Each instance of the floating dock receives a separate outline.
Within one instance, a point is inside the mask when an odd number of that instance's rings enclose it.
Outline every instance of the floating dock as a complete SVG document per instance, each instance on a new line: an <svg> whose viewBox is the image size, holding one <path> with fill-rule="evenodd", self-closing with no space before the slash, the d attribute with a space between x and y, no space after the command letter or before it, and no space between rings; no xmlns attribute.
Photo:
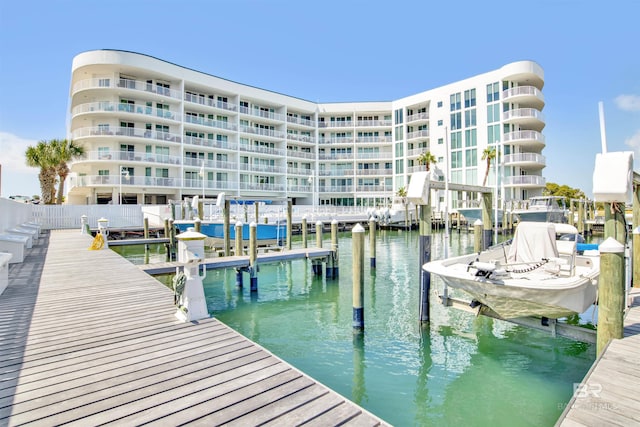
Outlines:
<svg viewBox="0 0 640 427"><path fill-rule="evenodd" d="M158 425L177 425L186 423L244 425L386 425L383 421L319 383L213 318L191 323L182 323L176 319L172 291L111 250L90 251L91 237L74 230L47 233L29 252L24 262L10 266L8 287L0 297L0 425L35 423L39 425L95 425L99 424L136 425L151 423Z"/></svg>

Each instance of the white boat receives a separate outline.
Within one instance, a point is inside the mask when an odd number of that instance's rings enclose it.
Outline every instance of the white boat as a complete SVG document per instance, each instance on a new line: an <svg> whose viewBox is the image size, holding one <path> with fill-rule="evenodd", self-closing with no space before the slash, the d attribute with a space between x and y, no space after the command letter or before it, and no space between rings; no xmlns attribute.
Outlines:
<svg viewBox="0 0 640 427"><path fill-rule="evenodd" d="M579 255L576 240L557 240L556 233L577 233L575 227L564 224L521 222L511 242L498 245L478 254L470 254L427 263L422 266L424 270L440 277L448 287L462 290L471 296L473 300L486 306L505 319L528 316L559 318L578 313L583 313L595 302L599 275L599 256Z"/></svg>
<svg viewBox="0 0 640 427"><path fill-rule="evenodd" d="M528 207L525 209L516 209L511 212L521 221L547 222L558 223L566 223L567 219L566 215L567 211L564 198L557 196L539 196L530 198Z"/></svg>

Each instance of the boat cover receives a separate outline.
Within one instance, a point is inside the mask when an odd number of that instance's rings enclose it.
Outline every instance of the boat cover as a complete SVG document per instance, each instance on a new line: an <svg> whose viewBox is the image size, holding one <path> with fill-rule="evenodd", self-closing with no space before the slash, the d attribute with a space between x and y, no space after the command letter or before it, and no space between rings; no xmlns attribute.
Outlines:
<svg viewBox="0 0 640 427"><path fill-rule="evenodd" d="M545 258L558 258L558 252L556 244L555 231L554 224L550 223L536 222L521 222L517 227L507 259L508 263L527 263L538 262Z"/></svg>

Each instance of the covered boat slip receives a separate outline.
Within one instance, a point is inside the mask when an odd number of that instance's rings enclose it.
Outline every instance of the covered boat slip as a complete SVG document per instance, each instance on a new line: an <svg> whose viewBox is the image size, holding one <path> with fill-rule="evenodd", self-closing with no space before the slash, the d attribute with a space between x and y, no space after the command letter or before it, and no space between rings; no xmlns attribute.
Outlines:
<svg viewBox="0 0 640 427"><path fill-rule="evenodd" d="M39 425L95 425L99 424L136 425L149 422L159 425L176 425L185 423L247 425L290 425L307 423L311 425L380 425L384 422L294 368L213 318L191 323L182 323L176 319L172 291L132 264L110 250L90 251L91 238L74 230L47 233L28 253L24 263L11 265L8 287L0 297L0 425L15 425L33 422Z"/></svg>

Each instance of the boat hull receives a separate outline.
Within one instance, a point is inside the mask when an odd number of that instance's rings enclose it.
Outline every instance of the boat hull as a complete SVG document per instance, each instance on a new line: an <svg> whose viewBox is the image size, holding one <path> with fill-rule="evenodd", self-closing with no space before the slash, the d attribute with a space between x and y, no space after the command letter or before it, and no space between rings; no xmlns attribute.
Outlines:
<svg viewBox="0 0 640 427"><path fill-rule="evenodd" d="M559 318L586 311L596 301L599 269L596 265L597 260L590 257L578 257L577 262L585 266L576 266L576 274L571 277L559 277L541 272L528 272L520 277L490 278L475 275L475 269L468 269L468 264L476 260L476 254L424 264L423 269L440 277L449 288L459 289L470 295L472 299L485 305L505 319L529 316L538 316L550 318Z"/></svg>
<svg viewBox="0 0 640 427"><path fill-rule="evenodd" d="M278 241L283 240L286 236L286 224L257 224L257 240L274 240ZM220 239L224 239L224 226L223 222L219 222L201 221L201 232L209 237ZM187 231L187 229L194 226L194 221L175 221L174 224L181 232ZM243 224L242 231L242 236L243 240L249 240L250 236L250 229L249 224ZM235 225L230 223L229 230L230 239L235 239Z"/></svg>

